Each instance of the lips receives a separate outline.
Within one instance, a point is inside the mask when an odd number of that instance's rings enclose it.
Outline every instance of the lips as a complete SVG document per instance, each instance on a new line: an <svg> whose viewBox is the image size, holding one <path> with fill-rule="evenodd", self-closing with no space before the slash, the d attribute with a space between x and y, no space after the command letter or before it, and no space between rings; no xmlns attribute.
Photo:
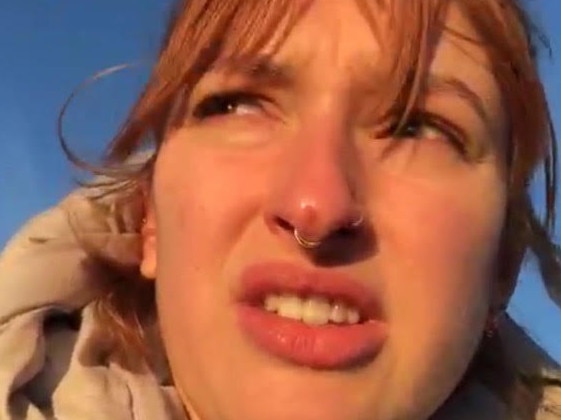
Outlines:
<svg viewBox="0 0 561 420"><path fill-rule="evenodd" d="M241 329L250 342L266 353L292 363L318 369L341 369L372 360L382 347L387 335L387 325L381 318L380 303L375 295L365 286L348 275L328 269L305 269L292 264L281 262L255 264L250 266L242 273L238 292L236 296L238 321ZM262 305L264 298L269 294L293 294L304 297L311 296L322 296L333 301L343 301L359 310L362 322L354 325L332 325L312 326L265 311Z"/></svg>

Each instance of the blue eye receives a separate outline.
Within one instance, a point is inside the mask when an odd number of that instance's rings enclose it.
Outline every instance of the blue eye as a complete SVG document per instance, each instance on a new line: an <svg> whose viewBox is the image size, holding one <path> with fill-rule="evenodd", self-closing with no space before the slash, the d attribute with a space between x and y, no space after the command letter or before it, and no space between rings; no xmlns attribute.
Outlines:
<svg viewBox="0 0 561 420"><path fill-rule="evenodd" d="M205 98L196 105L192 113L195 118L201 120L212 117L235 114L238 115L244 115L253 114L260 111L262 107L260 97L251 93L241 92L229 92L225 93L211 95Z"/></svg>

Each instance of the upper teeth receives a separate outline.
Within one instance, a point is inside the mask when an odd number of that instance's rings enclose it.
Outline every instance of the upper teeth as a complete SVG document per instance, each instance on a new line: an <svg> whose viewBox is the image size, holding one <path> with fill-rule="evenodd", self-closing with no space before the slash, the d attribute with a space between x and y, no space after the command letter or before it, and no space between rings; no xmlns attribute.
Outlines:
<svg viewBox="0 0 561 420"><path fill-rule="evenodd" d="M268 294L264 300L264 307L267 311L274 312L283 317L301 321L307 324L314 325L325 325L330 321L340 324L357 324L361 318L357 309L348 306L344 303L339 301L331 302L325 298L320 296L316 297L302 298L296 295L288 294L281 295L275 294Z"/></svg>

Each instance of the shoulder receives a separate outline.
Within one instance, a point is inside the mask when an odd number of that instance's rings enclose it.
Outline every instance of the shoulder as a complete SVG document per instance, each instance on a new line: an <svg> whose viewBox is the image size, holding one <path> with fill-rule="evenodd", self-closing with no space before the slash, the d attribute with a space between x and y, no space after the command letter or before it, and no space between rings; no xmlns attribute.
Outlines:
<svg viewBox="0 0 561 420"><path fill-rule="evenodd" d="M545 385L543 391L543 397L537 413L536 420L561 420L561 371L557 370L558 371L547 371L543 373L543 378Z"/></svg>
<svg viewBox="0 0 561 420"><path fill-rule="evenodd" d="M536 420L561 420L561 365L543 349L531 336L529 332L511 318L507 316L501 326L501 337L508 355L516 365L518 371L524 376L543 384L541 398L536 414Z"/></svg>

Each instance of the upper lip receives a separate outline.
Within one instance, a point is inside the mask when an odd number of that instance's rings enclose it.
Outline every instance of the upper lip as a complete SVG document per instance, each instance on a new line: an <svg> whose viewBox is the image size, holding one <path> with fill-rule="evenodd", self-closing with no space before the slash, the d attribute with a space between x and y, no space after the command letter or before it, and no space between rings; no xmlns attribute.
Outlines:
<svg viewBox="0 0 561 420"><path fill-rule="evenodd" d="M239 289L236 297L238 301L256 305L262 303L267 294L294 294L302 296L315 295L324 296L331 300L340 300L352 306L358 310L363 320L380 319L381 315L379 298L370 289L350 275L332 269L318 268L306 268L286 262L265 262L248 266L241 274Z"/></svg>

